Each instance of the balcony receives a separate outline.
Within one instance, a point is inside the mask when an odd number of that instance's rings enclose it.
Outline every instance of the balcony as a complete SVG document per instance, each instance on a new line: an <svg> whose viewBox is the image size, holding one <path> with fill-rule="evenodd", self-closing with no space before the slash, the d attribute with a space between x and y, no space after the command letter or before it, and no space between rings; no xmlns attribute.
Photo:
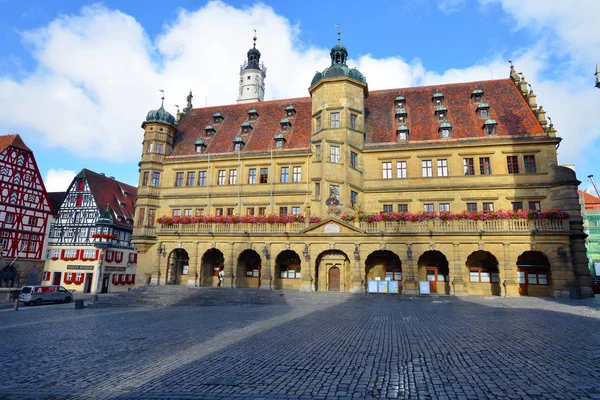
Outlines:
<svg viewBox="0 0 600 400"><path fill-rule="evenodd" d="M348 222L366 233L465 233L498 232L566 232L570 229L568 220L538 220L516 219L478 220L451 220L447 221L435 219L415 222L405 221L357 222ZM179 224L160 224L155 234L236 234L259 233L293 233L297 234L311 225L303 222L269 224L235 223L201 223ZM135 228L133 236L141 236L139 230L148 228ZM322 228L318 228L318 232L323 232Z"/></svg>
<svg viewBox="0 0 600 400"><path fill-rule="evenodd" d="M154 227L134 227L132 235L132 238L141 237L155 237L156 235L156 228Z"/></svg>
<svg viewBox="0 0 600 400"><path fill-rule="evenodd" d="M157 234L192 234L235 233L243 234L250 233L299 233L309 225L302 222L296 222L287 224L279 223L274 224L230 223L205 223L183 224L161 224Z"/></svg>
<svg viewBox="0 0 600 400"><path fill-rule="evenodd" d="M378 233L382 232L389 233L428 233L469 232L473 233L484 232L562 232L570 230L568 220L538 220L516 219L474 220L450 220L446 221L437 219L432 219L417 222L399 221L359 222L359 228L367 233Z"/></svg>
<svg viewBox="0 0 600 400"><path fill-rule="evenodd" d="M146 196L153 197L159 197L160 193L160 189L159 187L151 186L143 186L138 188L138 191L137 196L140 197Z"/></svg>

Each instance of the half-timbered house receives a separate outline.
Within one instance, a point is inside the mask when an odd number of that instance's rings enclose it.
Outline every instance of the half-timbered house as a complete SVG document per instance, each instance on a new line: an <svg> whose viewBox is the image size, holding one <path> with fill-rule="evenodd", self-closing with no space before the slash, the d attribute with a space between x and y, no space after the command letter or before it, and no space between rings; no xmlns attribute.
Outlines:
<svg viewBox="0 0 600 400"><path fill-rule="evenodd" d="M9 287L15 287L27 283L39 283L43 266L44 243L48 228L48 220L53 212L43 181L35 160L32 150L28 148L18 134L0 136L0 255L0 286Z"/></svg>
<svg viewBox="0 0 600 400"><path fill-rule="evenodd" d="M130 241L131 237L137 188L84 168L72 181L62 201L57 213L57 218L50 228L48 255L43 278L45 283L63 285L72 290L86 292L112 292L126 290L135 283L137 255Z"/></svg>

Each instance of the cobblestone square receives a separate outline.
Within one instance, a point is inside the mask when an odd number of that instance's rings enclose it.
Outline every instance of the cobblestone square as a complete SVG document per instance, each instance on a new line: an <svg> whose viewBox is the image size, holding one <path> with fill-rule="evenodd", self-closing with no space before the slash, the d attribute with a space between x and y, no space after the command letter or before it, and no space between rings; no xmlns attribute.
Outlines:
<svg viewBox="0 0 600 400"><path fill-rule="evenodd" d="M73 304L22 308L17 312L0 309L0 369L2 380L0 399L372 399L389 398L412 399L600 399L600 302L594 299L579 300L478 298L447 298L363 297L340 304L309 305L301 304L155 308L151 309L74 309Z"/></svg>

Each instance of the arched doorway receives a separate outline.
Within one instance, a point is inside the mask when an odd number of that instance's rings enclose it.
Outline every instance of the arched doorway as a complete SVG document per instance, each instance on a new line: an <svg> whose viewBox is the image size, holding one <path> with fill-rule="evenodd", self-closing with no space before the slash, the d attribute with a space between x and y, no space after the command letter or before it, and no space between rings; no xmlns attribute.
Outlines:
<svg viewBox="0 0 600 400"><path fill-rule="evenodd" d="M519 294L523 296L552 296L552 291L550 284L550 265L549 261L545 255L538 251L526 251L519 256L517 260L517 268L519 288Z"/></svg>
<svg viewBox="0 0 600 400"><path fill-rule="evenodd" d="M262 263L261 258L257 252L251 249L247 249L240 253L238 260L237 277L237 287L259 288L260 284Z"/></svg>
<svg viewBox="0 0 600 400"><path fill-rule="evenodd" d="M365 291L367 291L368 281L378 278L381 280L398 281L399 289L401 293L402 269L402 264L399 256L391 251L385 250L380 250L370 253L365 262L365 280L364 278Z"/></svg>
<svg viewBox="0 0 600 400"><path fill-rule="evenodd" d="M466 263L469 273L469 280L468 293L470 294L483 295L501 295L499 270L498 265L498 261L492 253L482 250L471 253L468 257Z"/></svg>
<svg viewBox="0 0 600 400"><path fill-rule="evenodd" d="M316 261L315 288L316 291L341 291L345 292L349 288L351 283L349 279L350 263L348 256L344 252L337 250L330 250L322 253L318 256Z"/></svg>
<svg viewBox="0 0 600 400"><path fill-rule="evenodd" d="M276 256L275 265L275 272L274 285L275 289L292 289L299 290L301 283L301 279L302 275L301 270L301 260L299 255L295 251L289 250L284 250Z"/></svg>
<svg viewBox="0 0 600 400"><path fill-rule="evenodd" d="M450 292L449 277L449 264L444 254L439 251L433 250L424 252L419 258L418 263L418 281L428 281L430 286L430 293L449 294Z"/></svg>
<svg viewBox="0 0 600 400"><path fill-rule="evenodd" d="M187 252L183 249L174 249L169 255L167 266L167 283L174 285L188 284L188 277L190 273L189 268L189 257Z"/></svg>
<svg viewBox="0 0 600 400"><path fill-rule="evenodd" d="M10 265L0 270L0 287L13 287L15 284L17 280L17 271L14 265Z"/></svg>
<svg viewBox="0 0 600 400"><path fill-rule="evenodd" d="M218 272L224 268L224 257L223 253L219 250L215 248L211 248L204 253L201 260L201 286L217 286L218 282Z"/></svg>

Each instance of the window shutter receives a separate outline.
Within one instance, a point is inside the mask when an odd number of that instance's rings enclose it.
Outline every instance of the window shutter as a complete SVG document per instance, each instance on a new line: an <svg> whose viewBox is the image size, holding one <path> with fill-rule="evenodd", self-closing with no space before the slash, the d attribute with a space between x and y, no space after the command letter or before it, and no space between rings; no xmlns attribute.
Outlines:
<svg viewBox="0 0 600 400"><path fill-rule="evenodd" d="M96 250L95 259L96 260L98 260L99 256L99 250Z"/></svg>
<svg viewBox="0 0 600 400"><path fill-rule="evenodd" d="M60 259L63 260L64 260L65 251L66 250L62 249L60 255Z"/></svg>

